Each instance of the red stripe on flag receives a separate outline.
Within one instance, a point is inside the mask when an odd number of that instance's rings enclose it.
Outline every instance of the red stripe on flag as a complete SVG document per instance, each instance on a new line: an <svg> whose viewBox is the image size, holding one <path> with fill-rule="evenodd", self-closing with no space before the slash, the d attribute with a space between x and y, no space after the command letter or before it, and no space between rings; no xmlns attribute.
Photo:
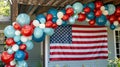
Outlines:
<svg viewBox="0 0 120 67"><path fill-rule="evenodd" d="M104 32L108 32L105 30L98 30L94 31L88 30L84 31L86 30L72 30L72 32L79 33L97 33Z"/></svg>
<svg viewBox="0 0 120 67"><path fill-rule="evenodd" d="M98 51L94 52L50 52L50 55L82 55L95 54L102 54L100 53L104 54L103 53L105 54L109 52L107 51Z"/></svg>
<svg viewBox="0 0 120 67"><path fill-rule="evenodd" d="M71 61L80 60L89 60L102 59L107 59L109 57L105 56L100 56L98 57L93 57L81 58L50 58L50 61L59 61L57 60L62 61L70 61L73 60Z"/></svg>

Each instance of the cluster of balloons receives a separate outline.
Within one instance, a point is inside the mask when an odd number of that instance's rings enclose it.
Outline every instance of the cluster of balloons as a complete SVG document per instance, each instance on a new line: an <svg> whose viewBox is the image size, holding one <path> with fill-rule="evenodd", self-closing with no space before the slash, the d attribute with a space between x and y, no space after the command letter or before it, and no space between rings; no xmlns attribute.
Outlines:
<svg viewBox="0 0 120 67"><path fill-rule="evenodd" d="M46 35L50 35L50 36L54 34L54 29L58 27L60 25L74 24L76 20L77 21L81 22L86 21L88 21L89 24L93 26L94 25L96 24L102 26L110 26L111 30L113 30L119 25L120 19L120 7L114 8L116 7L112 4L102 5L104 4L100 1L96 1L95 3L91 2L87 4L83 4L79 2L77 2L72 5L68 5L64 8L66 9L59 10L59 11L54 8L49 9L46 16L43 14L41 14L37 15L35 20L30 21L30 17L27 14L23 13L18 15L15 22L13 22L13 24L8 26L4 29L4 33L7 38L6 41L6 45L8 46L8 50L3 52L1 58L1 60L7 65L4 67L28 67L28 66L25 60L28 60L29 54L28 56L27 50L31 50L34 46L33 42L31 41L40 42L44 40Z"/></svg>

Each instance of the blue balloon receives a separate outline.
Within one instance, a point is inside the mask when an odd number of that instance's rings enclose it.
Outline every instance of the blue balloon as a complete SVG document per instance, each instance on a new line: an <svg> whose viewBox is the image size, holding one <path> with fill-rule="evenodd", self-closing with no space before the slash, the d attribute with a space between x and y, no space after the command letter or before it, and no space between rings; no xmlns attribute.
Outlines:
<svg viewBox="0 0 120 67"><path fill-rule="evenodd" d="M57 9L53 8L49 9L47 13L50 14L54 15L53 16L53 17L57 17L57 11L58 13Z"/></svg>
<svg viewBox="0 0 120 67"><path fill-rule="evenodd" d="M21 45L22 44L21 40L16 43L17 45Z"/></svg>
<svg viewBox="0 0 120 67"><path fill-rule="evenodd" d="M87 6L87 4L83 4L84 8L88 7Z"/></svg>
<svg viewBox="0 0 120 67"><path fill-rule="evenodd" d="M14 36L14 41L17 42L21 40L21 36L17 35L18 36Z"/></svg>
<svg viewBox="0 0 120 67"><path fill-rule="evenodd" d="M41 36L43 37L37 38L35 38L33 34L32 39L36 42L42 42L45 38L45 33Z"/></svg>
<svg viewBox="0 0 120 67"><path fill-rule="evenodd" d="M114 14L115 10L116 10L115 5L111 4L106 5L108 6L108 14L110 15Z"/></svg>
<svg viewBox="0 0 120 67"><path fill-rule="evenodd" d="M66 21L62 21L62 26L66 26L67 24L67 22Z"/></svg>
<svg viewBox="0 0 120 67"><path fill-rule="evenodd" d="M73 18L78 19L78 15L76 13L73 17Z"/></svg>
<svg viewBox="0 0 120 67"><path fill-rule="evenodd" d="M84 7L82 4L83 3L77 2L73 4L73 8L77 13L82 12L82 11Z"/></svg>
<svg viewBox="0 0 120 67"><path fill-rule="evenodd" d="M51 35L50 36L54 34L54 29L50 28L45 28L44 31L47 35Z"/></svg>
<svg viewBox="0 0 120 67"><path fill-rule="evenodd" d="M8 26L4 29L4 33L7 38L14 37L15 35L15 31L13 27L13 26L10 25Z"/></svg>
<svg viewBox="0 0 120 67"><path fill-rule="evenodd" d="M106 24L107 20L106 16L102 15L101 16L96 18L96 21L97 25L104 26Z"/></svg>
<svg viewBox="0 0 120 67"><path fill-rule="evenodd" d="M75 18L71 17L69 19L69 23L72 24L76 23L75 22Z"/></svg>
<svg viewBox="0 0 120 67"><path fill-rule="evenodd" d="M87 14L87 18L90 19L94 19L95 17L94 12L91 11L91 12Z"/></svg>
<svg viewBox="0 0 120 67"><path fill-rule="evenodd" d="M108 5L104 5L106 11L107 10L109 9L108 6Z"/></svg>
<svg viewBox="0 0 120 67"><path fill-rule="evenodd" d="M95 4L92 2L90 2L86 5L93 10L95 9Z"/></svg>
<svg viewBox="0 0 120 67"><path fill-rule="evenodd" d="M42 37L43 33L43 30L41 28L37 27L34 29L34 31L33 36L34 34L35 38L39 38Z"/></svg>
<svg viewBox="0 0 120 67"><path fill-rule="evenodd" d="M15 52L11 49L13 48L9 48L7 51L9 54L13 54Z"/></svg>
<svg viewBox="0 0 120 67"><path fill-rule="evenodd" d="M57 17L53 17L55 18L52 18L52 22L55 23L56 23L56 22L58 18Z"/></svg>
<svg viewBox="0 0 120 67"><path fill-rule="evenodd" d="M17 67L28 67L28 65L26 61L22 60L23 61L18 61Z"/></svg>
<svg viewBox="0 0 120 67"><path fill-rule="evenodd" d="M64 14L66 13L66 10L65 9L61 9L63 10L59 10Z"/></svg>
<svg viewBox="0 0 120 67"><path fill-rule="evenodd" d="M20 61L24 60L25 56L25 53L23 51L19 50L15 53L15 54L14 58L15 56L15 60Z"/></svg>
<svg viewBox="0 0 120 67"><path fill-rule="evenodd" d="M30 16L24 13L22 13L18 15L16 19L16 20L19 24L23 26L23 25L31 23L30 22Z"/></svg>
<svg viewBox="0 0 120 67"><path fill-rule="evenodd" d="M113 30L117 27L113 24L111 24L110 27L111 30Z"/></svg>
<svg viewBox="0 0 120 67"><path fill-rule="evenodd" d="M29 50L33 49L34 45L32 42L33 41L28 41L25 43L27 47L27 50Z"/></svg>
<svg viewBox="0 0 120 67"><path fill-rule="evenodd" d="M46 21L46 17L42 14L40 14L36 16L36 20L37 20L41 23L45 23Z"/></svg>

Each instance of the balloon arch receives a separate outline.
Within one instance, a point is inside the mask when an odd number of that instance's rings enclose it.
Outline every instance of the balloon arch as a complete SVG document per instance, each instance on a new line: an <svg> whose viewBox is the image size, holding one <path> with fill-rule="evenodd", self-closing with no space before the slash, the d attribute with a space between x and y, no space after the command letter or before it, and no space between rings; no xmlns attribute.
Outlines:
<svg viewBox="0 0 120 67"><path fill-rule="evenodd" d="M37 15L35 20L31 21L30 22L30 18L27 14L23 13L18 15L16 19L16 22L13 22L13 24L8 26L4 29L4 33L7 38L6 41L6 45L8 46L8 50L3 52L2 53L1 60L6 64L5 67L28 67L28 66L25 60L29 59L28 58L28 54L26 50L30 50L32 49L34 45L33 45L32 41L39 42L43 41L44 40L46 35L50 35L50 36L54 33L54 29L58 27L60 25L74 24L76 20L77 21L81 23L83 21L88 21L89 25L92 26L96 25L103 26L109 26L111 30L114 30L119 25L120 21L120 7L116 7L112 4L102 5L104 4L100 1L95 1L97 2L91 2L87 4L82 4L79 2L77 2L72 5L68 5L64 8L66 9L58 10L57 10L53 8L49 9L46 16L42 14Z"/></svg>

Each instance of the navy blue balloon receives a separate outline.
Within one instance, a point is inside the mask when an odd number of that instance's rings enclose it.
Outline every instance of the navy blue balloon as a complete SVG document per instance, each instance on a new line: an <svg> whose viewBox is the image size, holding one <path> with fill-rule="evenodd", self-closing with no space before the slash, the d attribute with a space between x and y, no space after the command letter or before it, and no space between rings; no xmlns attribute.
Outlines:
<svg viewBox="0 0 120 67"><path fill-rule="evenodd" d="M53 17L57 17L57 11L58 13L57 9L53 8L49 9L47 13L50 14L54 15L53 16Z"/></svg>
<svg viewBox="0 0 120 67"><path fill-rule="evenodd" d="M37 20L42 23L45 23L46 21L46 17L42 14L40 14L36 16L36 20Z"/></svg>
<svg viewBox="0 0 120 67"><path fill-rule="evenodd" d="M41 36L43 37L38 38L35 38L33 34L32 39L32 40L36 42L42 42L45 38L45 33Z"/></svg>
<svg viewBox="0 0 120 67"><path fill-rule="evenodd" d="M87 14L87 18L90 19L94 19L95 15L94 16L94 12L91 12Z"/></svg>
<svg viewBox="0 0 120 67"><path fill-rule="evenodd" d="M20 45L23 43L20 41L19 41L15 44Z"/></svg>
<svg viewBox="0 0 120 67"><path fill-rule="evenodd" d="M15 58L15 60L20 61L24 60L25 56L25 53L22 51L20 50L16 52L14 56Z"/></svg>
<svg viewBox="0 0 120 67"><path fill-rule="evenodd" d="M94 10L95 6L96 5L92 2L88 3L87 6L93 10Z"/></svg>
<svg viewBox="0 0 120 67"><path fill-rule="evenodd" d="M96 18L96 21L97 25L104 26L106 24L107 20L106 16L102 15L101 16Z"/></svg>
<svg viewBox="0 0 120 67"><path fill-rule="evenodd" d="M117 27L113 24L111 24L110 27L111 30L113 30Z"/></svg>
<svg viewBox="0 0 120 67"><path fill-rule="evenodd" d="M52 20L53 23L57 23L56 22L58 18L56 17L55 16Z"/></svg>

